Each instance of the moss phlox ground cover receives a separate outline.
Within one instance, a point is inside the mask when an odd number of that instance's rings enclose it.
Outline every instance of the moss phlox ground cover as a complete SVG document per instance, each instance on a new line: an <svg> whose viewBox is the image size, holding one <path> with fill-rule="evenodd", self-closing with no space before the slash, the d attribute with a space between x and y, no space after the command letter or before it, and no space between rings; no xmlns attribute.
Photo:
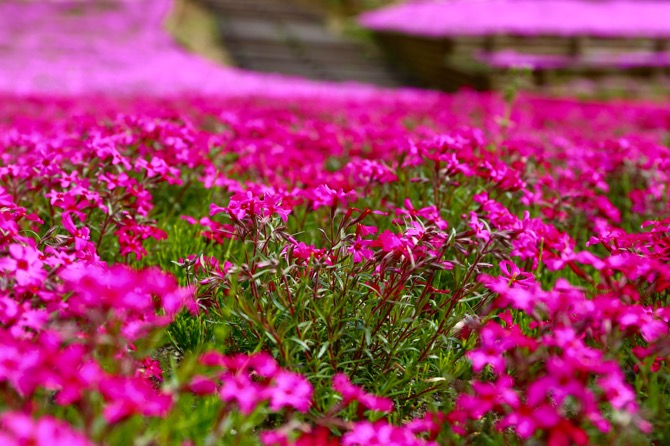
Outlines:
<svg viewBox="0 0 670 446"><path fill-rule="evenodd" d="M427 94L419 100L389 94L357 99L316 98L297 101L184 96L179 99L4 98L0 117L0 322L0 401L3 444L122 444L405 445L519 443L533 438L554 445L601 443L637 444L668 440L667 371L670 274L667 129L670 111L657 106L627 103L603 105L525 97L510 105L495 96L464 93L452 96Z"/></svg>

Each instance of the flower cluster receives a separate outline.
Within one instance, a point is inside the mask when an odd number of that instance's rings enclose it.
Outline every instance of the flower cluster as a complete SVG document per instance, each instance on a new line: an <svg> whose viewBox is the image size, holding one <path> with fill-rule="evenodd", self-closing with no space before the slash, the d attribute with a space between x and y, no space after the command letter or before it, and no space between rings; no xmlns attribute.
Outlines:
<svg viewBox="0 0 670 446"><path fill-rule="evenodd" d="M559 444L605 442L618 436L632 445L648 437L665 442L670 310L670 221L667 128L670 112L657 106L631 103L599 104L521 96L508 116L513 125L499 126L507 104L493 94L386 92L367 96L294 97L290 99L181 96L177 99L117 98L0 98L0 193L0 436L7 443L128 444L137 435L160 444L223 442L242 435L253 444L429 445L471 442L484 433L495 441L543 441Z"/></svg>

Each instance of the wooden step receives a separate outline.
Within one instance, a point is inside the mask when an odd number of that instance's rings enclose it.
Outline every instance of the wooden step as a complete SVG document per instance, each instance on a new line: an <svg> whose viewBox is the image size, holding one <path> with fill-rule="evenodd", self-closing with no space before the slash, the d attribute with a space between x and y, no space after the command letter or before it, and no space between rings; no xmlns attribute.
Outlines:
<svg viewBox="0 0 670 446"><path fill-rule="evenodd" d="M301 76L311 79L324 80L365 82L387 86L399 85L395 74L390 71L380 53L359 42L338 35L329 30L322 15L291 0L202 0L217 17L221 38L232 58L240 67L251 70Z"/></svg>

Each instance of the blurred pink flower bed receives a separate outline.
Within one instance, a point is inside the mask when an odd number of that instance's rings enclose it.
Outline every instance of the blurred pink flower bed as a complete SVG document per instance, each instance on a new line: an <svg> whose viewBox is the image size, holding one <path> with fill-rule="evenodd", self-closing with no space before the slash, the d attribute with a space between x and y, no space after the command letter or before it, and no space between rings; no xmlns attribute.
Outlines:
<svg viewBox="0 0 670 446"><path fill-rule="evenodd" d="M227 95L241 95L259 93L272 96L311 94L338 94L345 90L350 94L359 95L373 94L377 89L361 85L336 86L276 75L261 75L219 65L183 50L163 28L163 23L172 5L172 0L56 1L31 2L11 0L0 4L0 92L23 94L66 94L71 95L93 93L168 95L188 92Z"/></svg>
<svg viewBox="0 0 670 446"><path fill-rule="evenodd" d="M392 31L407 34L434 37L457 35L509 34L524 35L552 35L567 36L581 34L597 36L646 37L670 37L670 3L652 0L634 1L518 0L454 0L444 1L408 2L364 14L359 21L364 27L379 31Z"/></svg>

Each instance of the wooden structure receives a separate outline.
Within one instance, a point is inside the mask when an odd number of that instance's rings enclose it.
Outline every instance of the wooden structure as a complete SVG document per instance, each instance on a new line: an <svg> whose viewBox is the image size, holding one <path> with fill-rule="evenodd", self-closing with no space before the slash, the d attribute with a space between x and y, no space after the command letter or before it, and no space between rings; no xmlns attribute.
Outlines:
<svg viewBox="0 0 670 446"><path fill-rule="evenodd" d="M497 88L511 69L522 66L532 68L534 85L543 86L550 82L580 78L600 79L613 75L647 79L664 77L669 74L670 60L670 4L651 0L477 0L428 1L403 3L364 14L359 19L361 24L374 32L379 42L400 66L406 67L424 85L451 90L467 85L480 89Z"/></svg>
<svg viewBox="0 0 670 446"><path fill-rule="evenodd" d="M398 77L375 48L337 34L327 27L325 18L318 9L312 9L307 5L289 0L201 0L217 18L222 40L235 65L249 70L299 76L315 80L332 81L355 81L391 87L399 85Z"/></svg>
<svg viewBox="0 0 670 446"><path fill-rule="evenodd" d="M432 38L389 32L375 32L376 39L392 58L399 67L406 67L410 75L423 85L450 91L466 86L481 90L496 89L508 82L509 74L513 68L526 66L531 68L533 84L542 87L552 82L572 80L578 78L600 79L616 74L645 79L661 78L670 74L670 39L640 38L636 39L577 36L571 38L552 36L461 36L445 38Z"/></svg>

